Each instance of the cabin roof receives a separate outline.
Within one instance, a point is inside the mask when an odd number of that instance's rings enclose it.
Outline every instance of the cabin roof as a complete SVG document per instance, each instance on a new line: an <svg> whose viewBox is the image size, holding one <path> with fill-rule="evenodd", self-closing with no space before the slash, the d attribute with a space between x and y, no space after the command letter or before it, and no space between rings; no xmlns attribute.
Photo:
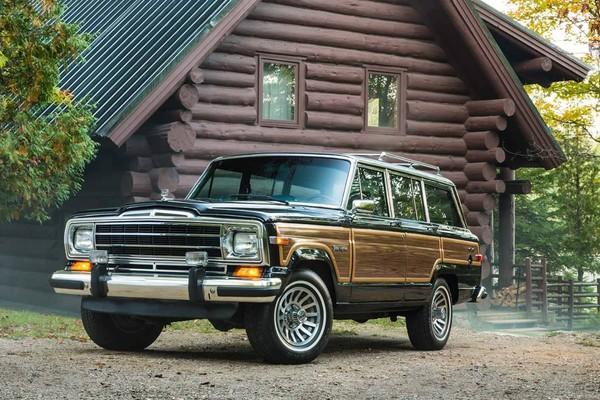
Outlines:
<svg viewBox="0 0 600 400"><path fill-rule="evenodd" d="M80 31L90 33L95 36L91 44L82 54L84 61L72 63L61 76L60 87L74 93L75 97L95 106L94 113L97 119L95 134L101 136L110 136L113 128L141 99L149 95L161 80L202 39L231 8L235 0L66 0L64 18L66 22L79 24Z"/></svg>
<svg viewBox="0 0 600 400"><path fill-rule="evenodd" d="M97 119L95 136L107 137L118 146L124 143L175 91L184 81L188 72L200 64L235 27L261 0L65 0L65 21L81 24L81 30L97 35L83 55L84 61L71 64L61 76L61 87L74 93L76 97L96 106L94 112ZM472 85L475 92L491 92L516 101L519 137L512 139L516 148L530 148L543 151L543 159L528 155L530 166L541 165L551 169L564 161L564 155L522 87L525 79L514 70L515 64L535 56L548 57L558 67L548 73L537 74L535 79L544 83L568 79L582 80L589 70L588 66L492 8L483 4L479 0L415 1L416 6L430 13L428 20L437 22L430 27L453 42L446 45L447 50L459 57L455 64L467 64L465 77ZM487 69L488 73L481 73L481 69Z"/></svg>

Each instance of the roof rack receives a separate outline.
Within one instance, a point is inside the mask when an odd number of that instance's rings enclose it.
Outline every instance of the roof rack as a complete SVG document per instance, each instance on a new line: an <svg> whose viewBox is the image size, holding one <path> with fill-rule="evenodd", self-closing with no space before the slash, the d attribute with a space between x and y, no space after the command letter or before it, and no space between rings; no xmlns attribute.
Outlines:
<svg viewBox="0 0 600 400"><path fill-rule="evenodd" d="M418 169L423 169L435 171L438 176L440 173L440 168L437 166L422 162L398 155L390 153L384 152L378 153L353 153L347 154L351 156L355 156L375 158L379 161L385 161L385 158L393 159L401 162L392 162L386 161L391 164L403 166Z"/></svg>

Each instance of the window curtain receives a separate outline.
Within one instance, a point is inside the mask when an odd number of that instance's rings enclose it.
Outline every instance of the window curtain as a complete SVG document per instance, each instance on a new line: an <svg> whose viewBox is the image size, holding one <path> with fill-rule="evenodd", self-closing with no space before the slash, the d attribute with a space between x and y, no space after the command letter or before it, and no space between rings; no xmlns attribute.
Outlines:
<svg viewBox="0 0 600 400"><path fill-rule="evenodd" d="M266 120L272 120L293 121L295 118L295 96L296 92L295 71L295 66L287 64L265 63L263 69L262 108L262 118Z"/></svg>

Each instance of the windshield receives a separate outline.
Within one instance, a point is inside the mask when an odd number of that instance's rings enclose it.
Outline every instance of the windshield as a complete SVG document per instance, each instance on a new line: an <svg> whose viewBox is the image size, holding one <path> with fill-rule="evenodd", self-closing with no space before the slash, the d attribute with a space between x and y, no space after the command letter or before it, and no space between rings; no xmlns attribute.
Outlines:
<svg viewBox="0 0 600 400"><path fill-rule="evenodd" d="M350 161L332 158L297 156L259 156L253 157L226 159L212 163L209 171L189 198L196 199L219 201L273 201L305 203L340 207L342 203L346 182L350 168Z"/></svg>

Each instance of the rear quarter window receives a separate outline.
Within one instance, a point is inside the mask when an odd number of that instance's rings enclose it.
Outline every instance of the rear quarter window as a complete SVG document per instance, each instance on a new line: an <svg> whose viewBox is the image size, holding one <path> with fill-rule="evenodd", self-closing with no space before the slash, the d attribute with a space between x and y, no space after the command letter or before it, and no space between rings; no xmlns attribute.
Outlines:
<svg viewBox="0 0 600 400"><path fill-rule="evenodd" d="M463 225L461 221L459 212L456 206L451 188L447 187L441 187L425 183L425 190L430 222L433 223L451 226L462 227Z"/></svg>

